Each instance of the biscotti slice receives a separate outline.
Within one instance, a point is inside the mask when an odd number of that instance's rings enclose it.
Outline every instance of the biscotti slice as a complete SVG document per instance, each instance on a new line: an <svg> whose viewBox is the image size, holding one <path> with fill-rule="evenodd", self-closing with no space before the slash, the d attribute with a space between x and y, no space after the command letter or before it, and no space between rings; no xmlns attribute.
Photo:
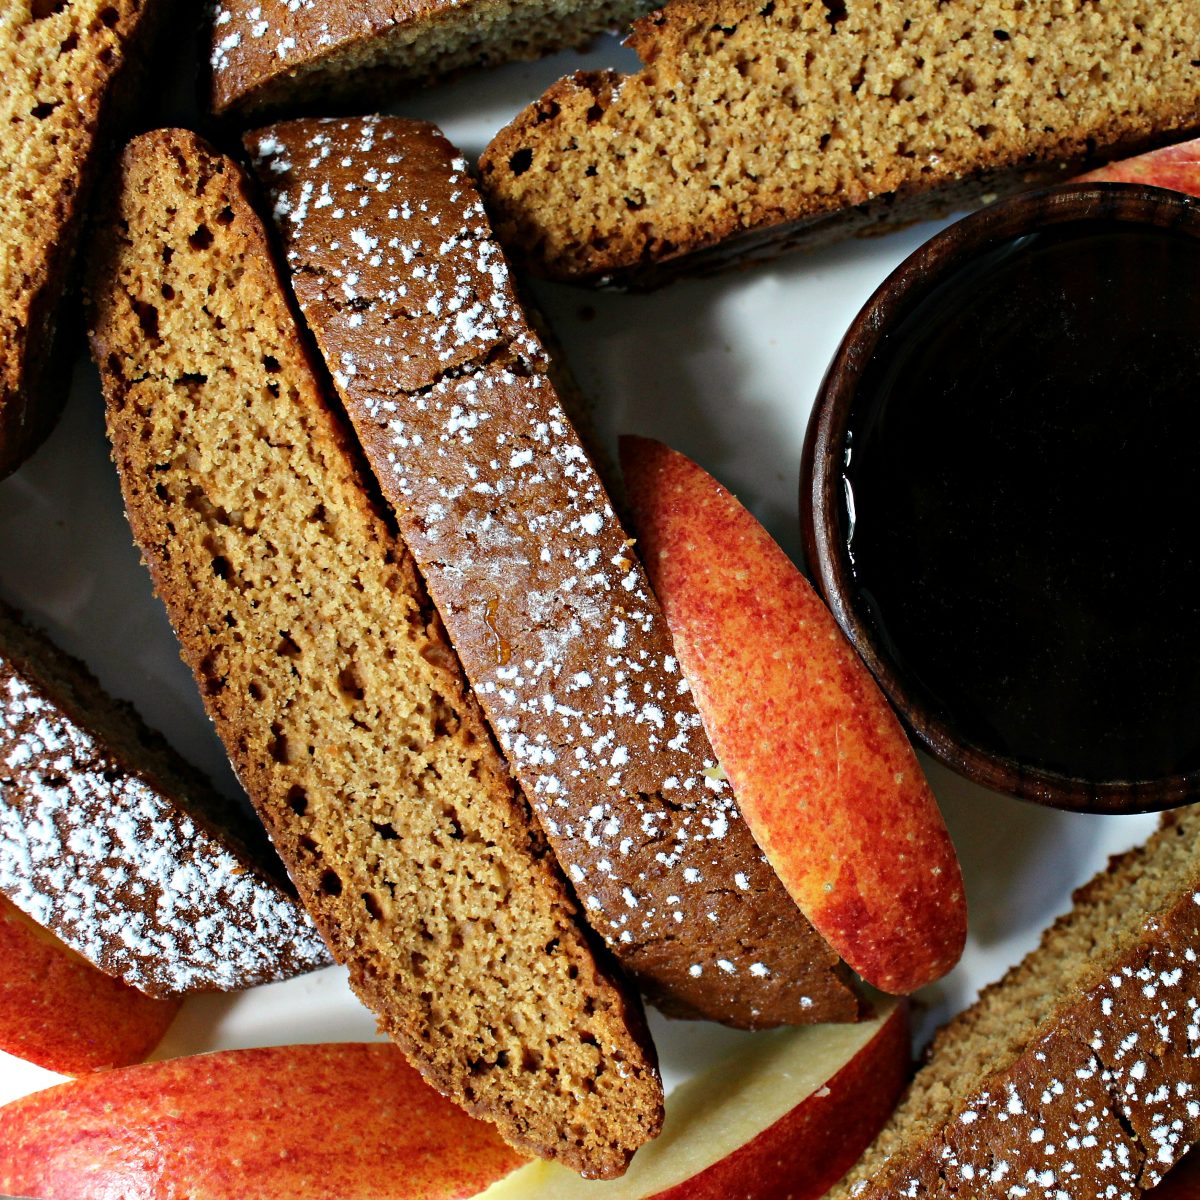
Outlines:
<svg viewBox="0 0 1200 1200"><path fill-rule="evenodd" d="M585 922L492 741L408 554L376 508L348 438L310 365L240 169L184 131L161 131L136 140L126 151L113 210L105 215L90 276L94 353L102 372L114 450L133 529L232 761L309 909L358 994L432 1083L471 1112L493 1121L514 1147L597 1176L615 1175L662 1121L662 1090L639 1004L588 942Z"/></svg>
<svg viewBox="0 0 1200 1200"><path fill-rule="evenodd" d="M211 30L209 103L216 114L308 109L318 102L348 100L361 104L365 96L384 96L468 68L490 66L583 44L604 31L625 25L652 6L649 0L412 0L403 4L393 0L325 0L298 4L295 0L222 0L215 6Z"/></svg>
<svg viewBox="0 0 1200 1200"><path fill-rule="evenodd" d="M710 269L744 256L768 257L793 244L951 210L985 194L1065 174L1088 161L1111 158L1200 129L1200 4L1147 0L778 0L674 0L637 23L630 42L646 66L638 74L584 73L558 82L495 137L481 159L481 185L501 239L536 269L554 277L652 284L680 271Z"/></svg>
<svg viewBox="0 0 1200 1200"><path fill-rule="evenodd" d="M1192 807L1170 817L1145 846L1113 859L1108 869L1075 894L1075 907L1045 934L1039 947L937 1036L930 1056L888 1126L830 1200L936 1197L940 1200L1130 1200L1155 1183L1200 1135L1200 810Z"/></svg>
<svg viewBox="0 0 1200 1200"><path fill-rule="evenodd" d="M65 397L70 356L53 353L58 310L121 76L134 68L148 34L147 15L158 0L8 0L0 15L0 214L0 478L15 469L49 432Z"/></svg>
<svg viewBox="0 0 1200 1200"><path fill-rule="evenodd" d="M327 965L330 960L322 940L298 902L270 872L261 833L143 724L134 711L107 696L85 667L19 621L17 614L0 604L0 891L26 914L104 972L152 996L245 988Z"/></svg>
<svg viewBox="0 0 1200 1200"><path fill-rule="evenodd" d="M654 1002L670 1011L751 1027L855 1018L859 1006L837 966L837 957L803 917L753 842L717 764L675 659L664 619L603 486L563 409L545 352L520 307L463 160L433 125L396 118L285 122L248 136L247 143L272 194L299 304L328 363L346 408L488 717L594 925Z"/></svg>

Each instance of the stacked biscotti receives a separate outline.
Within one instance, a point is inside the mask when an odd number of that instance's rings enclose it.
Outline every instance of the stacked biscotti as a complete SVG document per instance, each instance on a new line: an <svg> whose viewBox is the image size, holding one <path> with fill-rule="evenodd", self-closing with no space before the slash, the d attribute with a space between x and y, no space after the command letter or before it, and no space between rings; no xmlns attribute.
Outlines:
<svg viewBox="0 0 1200 1200"><path fill-rule="evenodd" d="M352 442L313 371L239 168L184 131L164 131L135 140L122 159L90 274L93 350L102 370L110 431L133 529L230 756L308 908L360 997L434 1085L469 1110L492 1121L514 1146L596 1176L615 1175L661 1122L662 1091L638 1002L594 948L571 894L504 765L407 551L375 499Z"/></svg>
<svg viewBox="0 0 1200 1200"><path fill-rule="evenodd" d="M805 920L757 848L724 781L677 663L661 611L602 483L564 409L551 364L516 295L464 163L444 137L427 123L392 118L288 122L253 133L246 140L272 197L298 300L371 465L498 739L594 926L657 1006L748 1027L854 1018L858 1005L832 950Z"/></svg>
<svg viewBox="0 0 1200 1200"><path fill-rule="evenodd" d="M142 723L133 710L110 699L86 670L0 604L0 891L27 915L104 972L154 997L246 988L328 964L328 952L303 910L275 876L278 868L258 828L219 795Z"/></svg>
<svg viewBox="0 0 1200 1200"><path fill-rule="evenodd" d="M160 14L158 0L10 0L0 13L0 131L0 419L0 478L14 470L48 433L65 397L69 357L54 353L60 304L99 162L111 138L111 124Z"/></svg>
<svg viewBox="0 0 1200 1200"><path fill-rule="evenodd" d="M1009 0L734 0L675 0L637 23L630 43L645 63L639 73L584 72L558 82L495 137L480 161L482 187L501 239L532 267L555 278L651 284L682 270L711 269L731 260L774 255L791 245L951 210L983 195L1071 173L1088 161L1117 157L1200 130L1200 6L1144 0L1073 0L1014 3Z"/></svg>
<svg viewBox="0 0 1200 1200"><path fill-rule="evenodd" d="M251 113L348 101L360 106L366 96L393 93L400 87L421 84L463 69L534 57L559 49L582 45L602 31L623 26L651 5L644 0L600 0L590 3L531 0L420 0L400 5L394 0L313 4L282 0L223 0L214 7L211 31L209 100L214 113Z"/></svg>
<svg viewBox="0 0 1200 1200"><path fill-rule="evenodd" d="M1114 859L1108 869L1075 894L1075 908L1047 931L1039 947L938 1035L923 1068L875 1144L833 1193L830 1200L937 1197L941 1200L1063 1200L1131 1200L1156 1183L1200 1134L1200 813L1194 806L1168 817L1146 845Z"/></svg>

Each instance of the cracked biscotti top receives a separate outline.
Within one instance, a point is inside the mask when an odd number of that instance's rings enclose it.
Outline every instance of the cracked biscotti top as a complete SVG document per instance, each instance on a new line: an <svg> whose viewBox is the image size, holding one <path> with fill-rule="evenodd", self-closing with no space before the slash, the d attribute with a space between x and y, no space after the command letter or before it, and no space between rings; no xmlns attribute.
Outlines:
<svg viewBox="0 0 1200 1200"><path fill-rule="evenodd" d="M1076 893L1074 908L1046 932L1039 947L937 1035L928 1060L883 1132L829 1200L924 1200L1136 1200L1200 1137L1200 809L1194 806L1169 816L1147 844L1113 859L1108 868Z"/></svg>
<svg viewBox="0 0 1200 1200"><path fill-rule="evenodd" d="M990 192L1061 174L1064 168L1200 130L1200 6L1145 0L1032 0L734 0L675 0L637 23L631 42L645 66L638 73L584 72L558 82L495 137L481 158L481 186L501 240L532 267L555 278L654 283L682 270L707 269L748 254L766 256L807 238L951 210Z"/></svg>
<svg viewBox="0 0 1200 1200"><path fill-rule="evenodd" d="M590 940L585 923L493 741L407 551L382 513L341 418L312 368L241 170L188 132L168 129L139 138L126 150L89 274L93 351L101 370L115 455L133 529L217 729L303 900L356 991L428 1080L466 1109L492 1122L514 1147L595 1176L615 1176L662 1122L662 1089L638 999Z"/></svg>
<svg viewBox="0 0 1200 1200"><path fill-rule="evenodd" d="M0 478L16 468L47 434L60 409L67 382L62 369L71 359L53 353L59 306L100 155L110 135L121 78L137 67L152 11L157 19L158 0L11 0L0 13L0 205Z"/></svg>
<svg viewBox="0 0 1200 1200"><path fill-rule="evenodd" d="M385 95L468 68L494 65L582 45L603 31L624 25L650 6L647 0L606 0L547 3L543 0L277 0L222 0L214 6L209 45L209 102L214 113L312 110L315 104L348 101L360 106L367 95Z"/></svg>
<svg viewBox="0 0 1200 1200"><path fill-rule="evenodd" d="M86 670L0 604L0 889L16 906L104 972L152 996L247 988L329 964L328 951L301 906L274 876L262 834L153 734L130 708L109 698Z"/></svg>
<svg viewBox="0 0 1200 1200"><path fill-rule="evenodd" d="M246 138L272 199L299 303L481 703L594 927L657 1004L669 1010L751 1027L855 1018L858 1006L832 951L805 920L754 843L719 768L675 658L666 624L629 539L562 403L562 385L517 298L463 160L433 125L394 118L283 122Z"/></svg>

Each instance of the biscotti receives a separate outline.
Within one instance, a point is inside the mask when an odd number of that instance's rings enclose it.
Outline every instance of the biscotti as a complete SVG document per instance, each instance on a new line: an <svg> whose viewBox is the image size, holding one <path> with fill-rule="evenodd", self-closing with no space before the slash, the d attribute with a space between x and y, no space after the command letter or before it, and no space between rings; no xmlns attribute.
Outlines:
<svg viewBox="0 0 1200 1200"><path fill-rule="evenodd" d="M133 530L230 756L309 909L358 994L433 1085L468 1110L493 1121L514 1147L597 1176L615 1175L662 1121L662 1090L638 1002L589 944L584 923L493 742L407 553L376 507L345 430L313 373L240 169L186 132L167 130L139 138L126 150L113 209L105 214L89 279L94 354L103 374L110 432Z"/></svg>
<svg viewBox="0 0 1200 1200"><path fill-rule="evenodd" d="M149 33L147 21L159 0L9 0L0 16L0 77L5 81L0 100L0 265L0 478L14 470L48 433L65 397L70 357L53 353L58 311L92 183L122 76L134 69Z"/></svg>
<svg viewBox="0 0 1200 1200"><path fill-rule="evenodd" d="M329 964L327 949L302 908L261 863L268 861L255 844L263 835L152 733L131 709L108 698L88 672L0 604L0 891L27 915L104 972L152 996L246 988Z"/></svg>
<svg viewBox="0 0 1200 1200"><path fill-rule="evenodd" d="M637 74L581 73L555 84L496 137L481 158L481 184L500 238L536 269L554 277L652 284L678 271L711 269L737 258L770 256L793 244L935 214L1032 181L1060 178L1089 161L1117 157L1200 130L1200 5L1141 0L775 0L675 0L636 24L631 43L646 66Z"/></svg>
<svg viewBox="0 0 1200 1200"><path fill-rule="evenodd" d="M433 125L395 118L284 122L246 138L272 199L300 306L329 365L343 402L489 720L594 926L657 1005L748 1027L855 1018L859 1006L836 967L838 959L800 913L756 847L721 774L675 660L664 619L620 521L560 402L545 352L521 309L464 163Z"/></svg>
<svg viewBox="0 0 1200 1200"><path fill-rule="evenodd" d="M652 6L645 0L570 0L548 4L545 0L376 0L332 0L319 4L280 0L223 0L215 7L211 30L209 103L215 113L311 109L315 103L352 100L359 105L367 95L383 96L463 69L537 57L550 51L582 45L600 32L624 25Z"/></svg>
<svg viewBox="0 0 1200 1200"><path fill-rule="evenodd" d="M1075 907L1045 934L1039 947L937 1035L930 1056L887 1128L829 1200L936 1197L940 1200L1131 1200L1153 1185L1200 1134L1200 811L1194 806L1168 818L1146 845L1113 860L1108 869L1075 894Z"/></svg>

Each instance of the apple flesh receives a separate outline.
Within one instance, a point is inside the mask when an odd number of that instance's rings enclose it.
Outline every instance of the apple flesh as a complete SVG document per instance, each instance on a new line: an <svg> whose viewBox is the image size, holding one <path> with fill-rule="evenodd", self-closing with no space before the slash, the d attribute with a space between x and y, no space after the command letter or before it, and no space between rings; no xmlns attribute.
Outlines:
<svg viewBox="0 0 1200 1200"><path fill-rule="evenodd" d="M1077 182L1123 182L1155 186L1200 197L1200 139L1193 139L1112 163L1079 177Z"/></svg>
<svg viewBox="0 0 1200 1200"><path fill-rule="evenodd" d="M491 1187L481 1200L728 1200L733 1197L761 1200L818 1200L851 1166L890 1115L911 1071L905 1004L887 1000L872 1020L855 1025L814 1026L755 1034L746 1048L680 1086L667 1097L663 1134L637 1152L625 1177L602 1182L583 1181L554 1164L533 1163Z"/></svg>
<svg viewBox="0 0 1200 1200"><path fill-rule="evenodd" d="M0 981L0 1050L61 1074L76 1075L140 1062L158 1045L179 1009L180 999L154 999L103 973L24 914L0 894L0 960L4 965Z"/></svg>
<svg viewBox="0 0 1200 1200"><path fill-rule="evenodd" d="M762 526L734 497L688 458L646 438L623 438L621 458L642 556L670 628L682 673L689 681L706 730L757 844L809 921L866 981L885 992L905 994L944 975L960 958L966 934L966 904L958 861L944 822L902 727L869 673L815 592Z"/></svg>
<svg viewBox="0 0 1200 1200"><path fill-rule="evenodd" d="M87 1196L186 1196L196 1200L346 1200L449 1200L471 1196L527 1161L505 1145L491 1127L467 1115L428 1085L394 1045L345 1043L238 1050L165 1061L79 1079L26 1097L0 1109L0 1193L64 1200Z"/></svg>

